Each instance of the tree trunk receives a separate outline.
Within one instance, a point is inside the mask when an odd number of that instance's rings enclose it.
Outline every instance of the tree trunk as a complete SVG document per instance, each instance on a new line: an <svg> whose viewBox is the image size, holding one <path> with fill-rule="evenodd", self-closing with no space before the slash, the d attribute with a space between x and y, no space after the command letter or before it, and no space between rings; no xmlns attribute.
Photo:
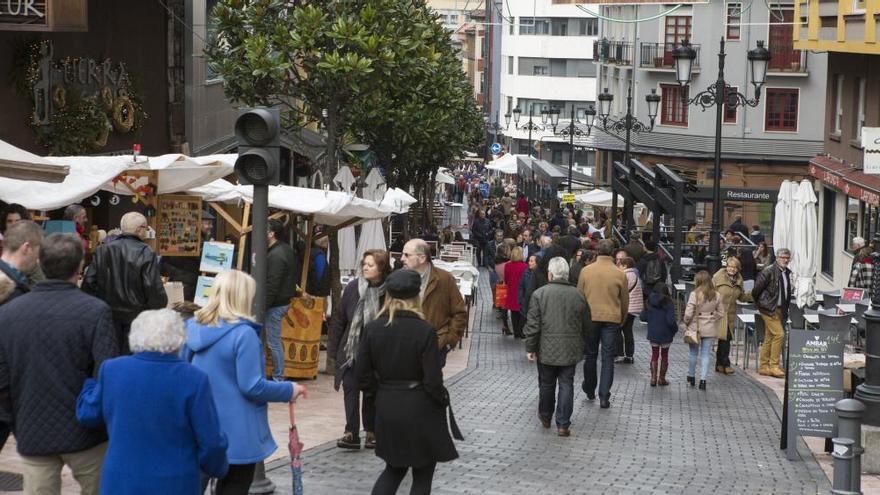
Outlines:
<svg viewBox="0 0 880 495"><path fill-rule="evenodd" d="M327 136L325 150L324 165L322 169L325 184L331 184L338 170L338 161L339 131L341 127L341 123L338 106L334 101L327 110L326 126Z"/></svg>

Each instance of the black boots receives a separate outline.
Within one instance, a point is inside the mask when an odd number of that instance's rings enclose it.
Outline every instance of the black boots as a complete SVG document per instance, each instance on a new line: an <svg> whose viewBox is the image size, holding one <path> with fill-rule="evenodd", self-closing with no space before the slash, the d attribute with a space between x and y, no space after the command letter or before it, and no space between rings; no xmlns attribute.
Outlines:
<svg viewBox="0 0 880 495"><path fill-rule="evenodd" d="M691 376L687 376L687 382L691 387L695 386L695 377Z"/></svg>
<svg viewBox="0 0 880 495"><path fill-rule="evenodd" d="M700 390L706 391L706 381L704 380L700 380L698 388Z"/></svg>

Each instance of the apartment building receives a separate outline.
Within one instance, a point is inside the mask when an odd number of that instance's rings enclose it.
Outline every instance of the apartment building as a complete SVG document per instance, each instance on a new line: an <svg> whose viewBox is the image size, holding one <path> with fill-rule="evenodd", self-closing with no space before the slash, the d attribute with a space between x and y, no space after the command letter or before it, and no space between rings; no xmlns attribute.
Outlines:
<svg viewBox="0 0 880 495"><path fill-rule="evenodd" d="M600 39L594 52L600 65L599 92L607 90L614 96L610 118L621 120L626 113L626 91L632 84L634 116L647 125L650 121L645 96L654 90L661 98L653 131L632 134L632 155L648 165L664 163L697 186L711 187L714 180L715 109L688 104L688 99L709 88L718 79L718 55L722 38L726 55L724 73L728 86L752 99L756 91L751 83L747 53L761 41L771 54L767 77L757 106L724 107L721 129L722 143L722 188L724 196L724 225L741 215L748 224L760 224L766 233L772 228L773 205L782 179L800 180L809 176L809 160L822 150L825 106L815 103L825 99L827 55L794 47L795 4L787 2L724 1L679 5L661 4L592 6L608 19L600 21ZM623 159L623 132L604 132L599 118L590 141L597 150L597 175L601 181L607 181L613 161ZM677 84L672 50L687 39L697 52L689 88ZM697 202L696 221L705 225L712 219L710 195ZM621 22L645 18L642 22Z"/></svg>

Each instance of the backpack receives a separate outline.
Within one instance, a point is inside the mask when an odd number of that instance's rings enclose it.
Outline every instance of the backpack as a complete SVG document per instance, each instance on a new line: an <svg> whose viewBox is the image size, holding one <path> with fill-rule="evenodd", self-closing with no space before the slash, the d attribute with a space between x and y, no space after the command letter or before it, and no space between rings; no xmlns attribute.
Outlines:
<svg viewBox="0 0 880 495"><path fill-rule="evenodd" d="M653 287L656 283L664 280L663 268L662 261L658 258L653 258L647 262L646 267L645 265L644 281L647 287Z"/></svg>

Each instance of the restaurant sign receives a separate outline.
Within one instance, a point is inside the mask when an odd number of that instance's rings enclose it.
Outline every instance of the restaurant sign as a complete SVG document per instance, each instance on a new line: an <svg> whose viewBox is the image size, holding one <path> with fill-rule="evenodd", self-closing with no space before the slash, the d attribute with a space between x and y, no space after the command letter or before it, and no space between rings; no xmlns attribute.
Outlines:
<svg viewBox="0 0 880 495"><path fill-rule="evenodd" d="M880 194L877 193L860 185L854 183L830 171L811 163L810 166L810 174L832 188L840 191L849 197L853 198L874 206L880 206Z"/></svg>
<svg viewBox="0 0 880 495"><path fill-rule="evenodd" d="M0 0L0 31L87 31L87 0Z"/></svg>
<svg viewBox="0 0 880 495"><path fill-rule="evenodd" d="M862 146L864 154L863 161L863 172L867 174L880 174L880 128L876 127L862 127Z"/></svg>

